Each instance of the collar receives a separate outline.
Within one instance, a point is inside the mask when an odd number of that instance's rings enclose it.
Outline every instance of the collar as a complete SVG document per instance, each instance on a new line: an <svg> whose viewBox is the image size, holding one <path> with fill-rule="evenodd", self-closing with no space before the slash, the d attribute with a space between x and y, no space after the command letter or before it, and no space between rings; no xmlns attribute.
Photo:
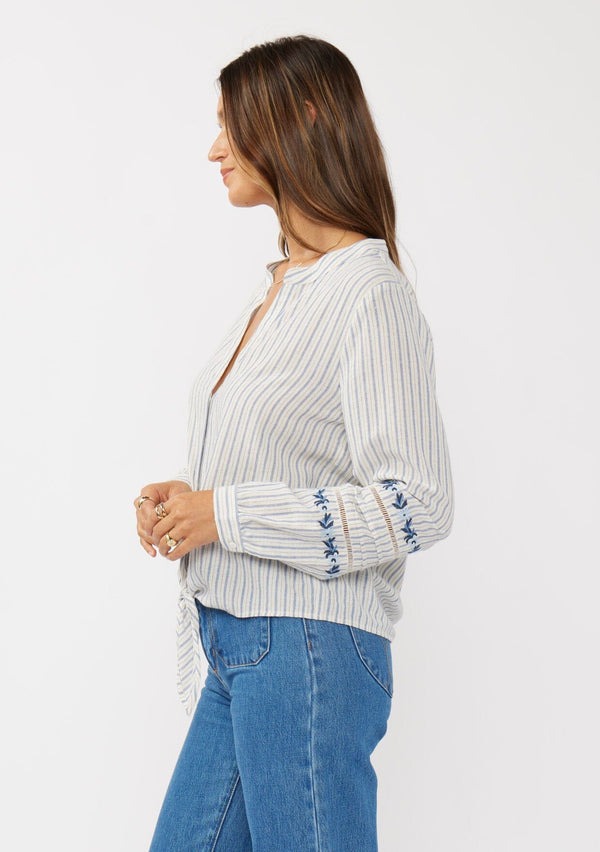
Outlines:
<svg viewBox="0 0 600 852"><path fill-rule="evenodd" d="M364 238L348 246L325 253L319 259L308 266L288 269L285 274L283 281L287 283L299 284L314 280L325 273L330 272L357 256L372 252L384 252L389 255L387 245L384 239L378 238ZM271 262L266 265L266 277L269 284L273 281L275 268L283 261L281 260Z"/></svg>

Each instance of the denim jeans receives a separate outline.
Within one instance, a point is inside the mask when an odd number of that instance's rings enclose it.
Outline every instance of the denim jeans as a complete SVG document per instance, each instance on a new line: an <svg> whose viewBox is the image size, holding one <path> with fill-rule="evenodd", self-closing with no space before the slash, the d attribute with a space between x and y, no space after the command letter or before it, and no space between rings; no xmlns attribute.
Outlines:
<svg viewBox="0 0 600 852"><path fill-rule="evenodd" d="M202 644L210 667L161 810L149 852L374 852L377 848L376 813L377 778L369 757L385 733L391 708L392 678L390 642L382 637L345 624L303 618L266 616L240 618L198 603Z"/></svg>

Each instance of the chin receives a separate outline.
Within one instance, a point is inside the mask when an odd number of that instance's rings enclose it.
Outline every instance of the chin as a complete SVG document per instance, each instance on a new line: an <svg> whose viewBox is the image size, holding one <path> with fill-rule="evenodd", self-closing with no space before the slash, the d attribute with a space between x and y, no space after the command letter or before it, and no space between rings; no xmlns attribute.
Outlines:
<svg viewBox="0 0 600 852"><path fill-rule="evenodd" d="M244 198L239 198L230 195L229 200L232 206L239 207L252 207L260 205L266 203L261 200L250 199Z"/></svg>
<svg viewBox="0 0 600 852"><path fill-rule="evenodd" d="M263 205L267 205L273 207L274 199L260 187L254 184L242 186L234 184L228 188L228 199L232 206L239 207L253 207Z"/></svg>

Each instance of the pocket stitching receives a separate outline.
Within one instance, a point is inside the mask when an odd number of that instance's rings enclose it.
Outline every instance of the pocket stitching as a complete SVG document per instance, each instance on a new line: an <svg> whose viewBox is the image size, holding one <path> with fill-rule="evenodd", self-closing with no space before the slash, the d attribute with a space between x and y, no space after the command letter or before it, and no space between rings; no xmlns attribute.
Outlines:
<svg viewBox="0 0 600 852"><path fill-rule="evenodd" d="M386 660L387 673L390 685L390 687L386 686L377 676L368 664L361 650L360 645L353 627L349 625L349 627L355 647L361 661L369 673L373 678L384 690L390 698L393 697L393 691L390 668L390 663L388 655L388 648L384 646L384 652ZM383 637L377 637L381 639Z"/></svg>
<svg viewBox="0 0 600 852"><path fill-rule="evenodd" d="M213 647L215 655L221 660L224 666L228 669L251 666L257 665L264 657L270 649L271 620L270 616L258 616L266 619L267 631L267 640L265 649L255 661L244 663L228 663L220 653L217 647L213 625L211 619L211 630L213 638Z"/></svg>

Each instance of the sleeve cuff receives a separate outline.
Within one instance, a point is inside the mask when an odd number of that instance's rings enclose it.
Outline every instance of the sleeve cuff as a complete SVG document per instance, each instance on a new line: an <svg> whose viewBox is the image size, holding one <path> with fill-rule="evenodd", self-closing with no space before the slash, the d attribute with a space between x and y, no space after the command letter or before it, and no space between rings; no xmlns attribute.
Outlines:
<svg viewBox="0 0 600 852"><path fill-rule="evenodd" d="M213 490L213 507L216 526L221 544L230 551L239 552L243 551L241 530L240 526L236 500L236 484L218 487Z"/></svg>

